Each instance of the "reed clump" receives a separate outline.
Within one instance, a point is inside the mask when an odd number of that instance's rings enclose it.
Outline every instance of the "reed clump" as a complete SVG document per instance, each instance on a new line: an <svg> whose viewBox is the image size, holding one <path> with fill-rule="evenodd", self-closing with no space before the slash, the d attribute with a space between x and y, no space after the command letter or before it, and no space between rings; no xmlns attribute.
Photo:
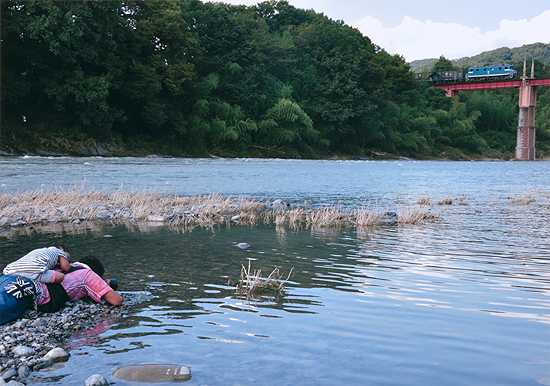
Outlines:
<svg viewBox="0 0 550 386"><path fill-rule="evenodd" d="M411 208L409 209L405 209L401 210L398 216L397 222L400 224L417 224L421 223L425 221L431 221L436 220L437 216L430 212L426 211L422 208Z"/></svg>
<svg viewBox="0 0 550 386"><path fill-rule="evenodd" d="M430 205L431 203L431 201L429 197L424 196L417 199L416 203L420 205Z"/></svg>
<svg viewBox="0 0 550 386"><path fill-rule="evenodd" d="M536 199L531 191L528 191L518 196L511 196L509 200L510 204L515 205L528 205L531 203L536 201Z"/></svg>
<svg viewBox="0 0 550 386"><path fill-rule="evenodd" d="M282 292L284 285L291 277L294 267L290 269L289 273L286 279L283 279L278 267L275 267L271 273L266 278L262 277L262 270L251 270L251 261L249 258L248 263L248 268L241 264L241 276L239 282L236 287L236 296L250 300L256 297L261 293L277 291L278 292Z"/></svg>

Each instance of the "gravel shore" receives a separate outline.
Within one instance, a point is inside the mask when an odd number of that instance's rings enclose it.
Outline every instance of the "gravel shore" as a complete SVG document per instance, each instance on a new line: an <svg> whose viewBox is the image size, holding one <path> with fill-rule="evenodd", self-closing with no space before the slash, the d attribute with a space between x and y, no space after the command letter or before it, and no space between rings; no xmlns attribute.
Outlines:
<svg viewBox="0 0 550 386"><path fill-rule="evenodd" d="M45 313L29 310L18 320L0 327L0 386L6 381L8 385L33 384L33 377L32 373L51 366L56 362L67 361L70 355L70 348L66 346L66 342L74 333L89 330L103 320L121 317L128 313L129 307L137 303L150 300L150 294L146 292L133 294L120 294L123 298L123 305L119 307L112 306L107 303L101 304L90 301L80 300L67 303L65 308L55 313Z"/></svg>

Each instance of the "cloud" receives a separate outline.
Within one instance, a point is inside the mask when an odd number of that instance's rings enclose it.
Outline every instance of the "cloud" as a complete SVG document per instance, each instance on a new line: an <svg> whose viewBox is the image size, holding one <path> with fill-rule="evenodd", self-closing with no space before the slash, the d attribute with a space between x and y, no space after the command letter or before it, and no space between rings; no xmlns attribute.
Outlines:
<svg viewBox="0 0 550 386"><path fill-rule="evenodd" d="M392 54L400 54L408 61L427 58L436 58L442 55L450 59L456 59L467 56L471 56L505 46L510 48L537 42L550 43L550 9L530 20L502 20L497 30L482 33L480 27L469 27L455 23L438 23L430 20L422 21L405 16L397 27L385 28L383 23L369 15L353 24L358 29L374 43Z"/></svg>

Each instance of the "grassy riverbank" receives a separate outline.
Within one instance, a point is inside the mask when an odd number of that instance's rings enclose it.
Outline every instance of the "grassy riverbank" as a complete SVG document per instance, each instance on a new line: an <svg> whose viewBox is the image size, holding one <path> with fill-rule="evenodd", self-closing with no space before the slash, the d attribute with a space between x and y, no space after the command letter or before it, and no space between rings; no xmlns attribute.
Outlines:
<svg viewBox="0 0 550 386"><path fill-rule="evenodd" d="M274 223L278 226L287 226L294 230L303 227L357 227L372 226L390 222L414 224L433 220L437 217L423 206L400 209L399 213L385 212L377 208L361 207L351 211L337 206L329 206L314 208L306 203L302 205L289 205L280 201L261 201L245 197L225 197L215 194L204 196L180 196L161 193L129 192L121 190L109 194L105 190L95 191L86 191L82 188L75 188L67 191L28 191L20 193L0 193L0 227L10 228L59 223L81 224L85 222L108 221L116 223L145 222L168 226L184 231L199 227L211 228L217 226L268 224Z"/></svg>

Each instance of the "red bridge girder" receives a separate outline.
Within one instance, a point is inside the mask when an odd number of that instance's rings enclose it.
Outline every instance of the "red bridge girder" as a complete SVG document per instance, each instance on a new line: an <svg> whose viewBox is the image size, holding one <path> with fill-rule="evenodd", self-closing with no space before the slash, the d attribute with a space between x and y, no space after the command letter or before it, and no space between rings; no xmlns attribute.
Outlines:
<svg viewBox="0 0 550 386"><path fill-rule="evenodd" d="M433 87L452 91L464 91L487 90L504 89L517 88L523 85L523 80L510 80L508 81L485 82L481 83L465 83L455 84L437 85ZM550 79L533 79L525 81L528 85L535 86L550 87Z"/></svg>

